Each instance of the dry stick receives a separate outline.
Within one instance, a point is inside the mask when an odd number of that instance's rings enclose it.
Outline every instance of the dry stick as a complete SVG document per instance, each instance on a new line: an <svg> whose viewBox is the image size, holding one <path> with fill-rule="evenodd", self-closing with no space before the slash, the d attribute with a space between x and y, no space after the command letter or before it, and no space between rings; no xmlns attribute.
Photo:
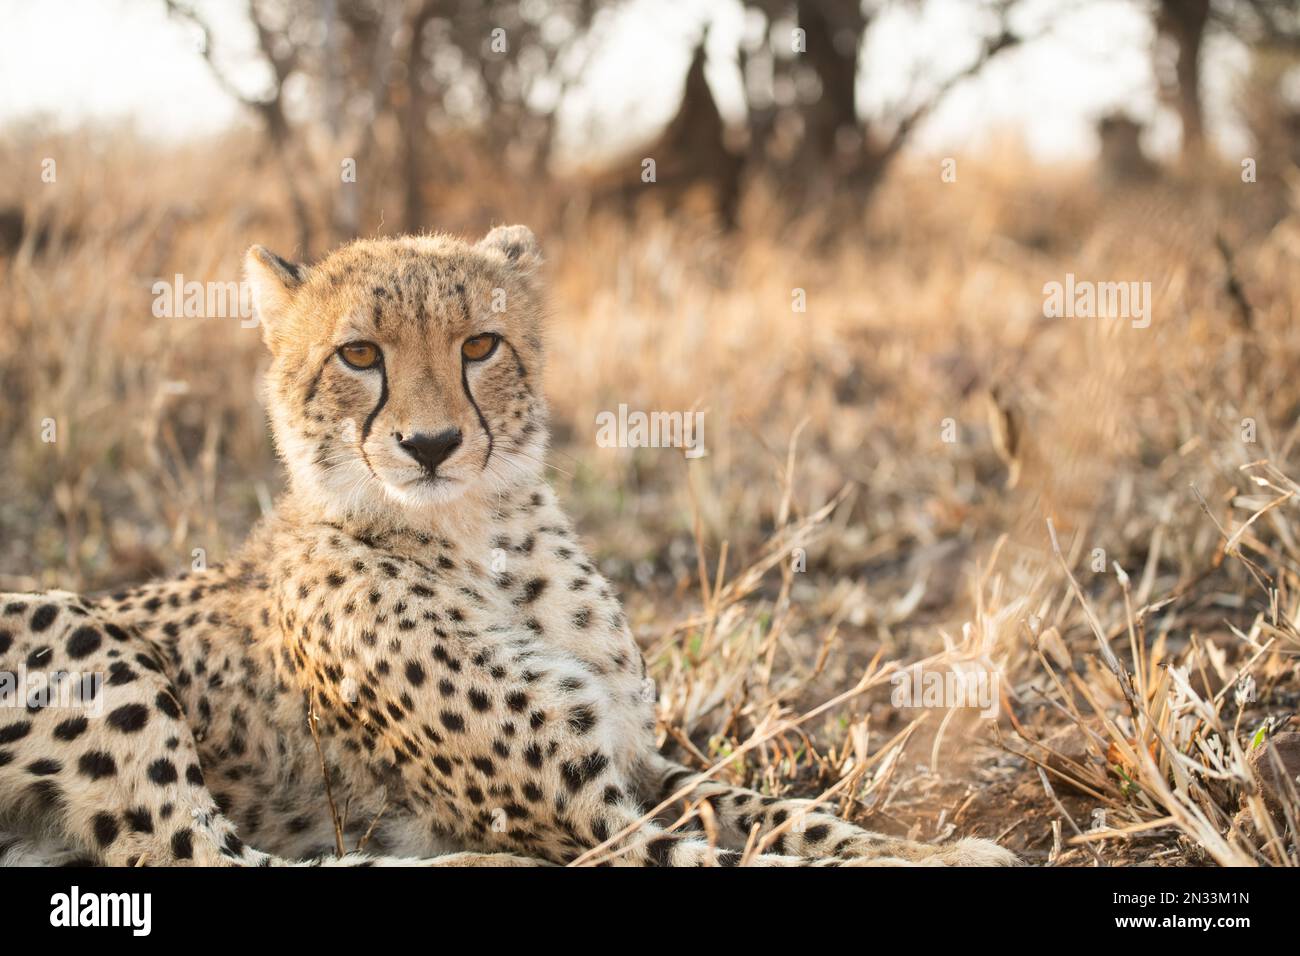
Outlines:
<svg viewBox="0 0 1300 956"><path fill-rule="evenodd" d="M876 672L876 666L880 658L879 652L868 666L868 670L854 687L819 705L796 719L782 721L766 733L748 740L739 748L680 788L670 796L603 842L585 852L568 865L581 866L593 857L632 833L664 811L689 795L703 782L711 778L738 758L775 737L782 734L878 685L882 679L898 669L897 664L892 662ZM919 663L926 664L935 661L933 656Z"/></svg>
<svg viewBox="0 0 1300 956"><path fill-rule="evenodd" d="M711 593L715 601L722 591L727 556L729 548L729 541L723 540L720 550L714 586ZM711 607L707 618L706 630L700 648L709 648L715 632L720 610L716 605Z"/></svg>
<svg viewBox="0 0 1300 956"><path fill-rule="evenodd" d="M1128 634L1136 684L1136 690L1140 699L1144 701L1149 700L1148 693L1144 643L1138 640L1136 621L1133 613L1132 596L1129 577L1118 562L1112 562L1118 580L1120 584L1124 599L1126 629Z"/></svg>
<svg viewBox="0 0 1300 956"><path fill-rule="evenodd" d="M366 831L358 842L356 849L358 852L362 851L370 839L376 827L389 805L389 800L387 792L385 790L385 797L380 809L372 820Z"/></svg>
<svg viewBox="0 0 1300 956"><path fill-rule="evenodd" d="M707 609L712 606L706 560L705 562L702 522L699 505L690 467L684 455L682 460L687 463L687 485L692 511L692 525L693 537L696 550L697 566L703 602Z"/></svg>
<svg viewBox="0 0 1300 956"><path fill-rule="evenodd" d="M788 521L793 501L793 490L796 450L800 435L810 421L806 416L798 424L793 431L787 453L786 467L782 482L783 486L783 494L778 513L779 524L783 525Z"/></svg>
<svg viewBox="0 0 1300 956"><path fill-rule="evenodd" d="M1074 821L1072 817L1058 799L1043 768L1038 766L1038 774L1043 787L1048 797L1079 837L1083 837L1083 832ZM1099 854L1090 844L1084 843L1085 848L1090 852L1098 866L1107 866Z"/></svg>
<svg viewBox="0 0 1300 956"><path fill-rule="evenodd" d="M1295 491L1288 491L1267 503L1243 522L1232 535L1225 545L1225 551L1230 554L1236 554L1239 550L1238 545L1241 539L1256 520L1265 514L1289 500L1295 496Z"/></svg>
<svg viewBox="0 0 1300 956"><path fill-rule="evenodd" d="M669 736L693 758L706 768L709 766L709 760L694 744L682 730L674 726L666 725L665 729Z"/></svg>
<svg viewBox="0 0 1300 956"><path fill-rule="evenodd" d="M1070 842L1084 843L1130 836L1134 834L1143 833L1166 827L1178 827L1178 820L1171 815L1148 821L1142 821L1123 827L1108 827L1102 830L1089 831L1075 838Z"/></svg>
<svg viewBox="0 0 1300 956"><path fill-rule="evenodd" d="M936 733L931 749L930 767L937 773L939 767L940 753L945 733L949 725L959 712L957 707L951 707L944 716Z"/></svg>
<svg viewBox="0 0 1300 956"><path fill-rule="evenodd" d="M335 831L337 857L343 857L346 853L342 825L332 793L329 775L317 726L318 717L316 715L314 705L314 695L309 691L307 699L307 720L318 755L328 803Z"/></svg>
<svg viewBox="0 0 1300 956"><path fill-rule="evenodd" d="M1266 593L1270 592L1270 587L1266 580L1267 574L1241 552L1237 550L1231 554L1242 562L1260 587ZM1191 488L1202 509L1227 541L1231 537L1211 511L1207 501L1197 487L1192 483ZM1224 551L1228 553L1225 546Z"/></svg>
<svg viewBox="0 0 1300 956"><path fill-rule="evenodd" d="M1063 556L1052 519L1049 517L1046 521L1053 550L1068 580L1072 590L1097 640L1103 661L1119 683L1131 709L1136 710L1136 703L1131 682L1127 674L1122 668L1110 647L1104 631L1091 606L1086 600L1080 587Z"/></svg>
<svg viewBox="0 0 1300 956"><path fill-rule="evenodd" d="M1273 649L1278 639L1270 636L1267 643L1261 646L1257 652L1244 664L1238 670L1237 681L1251 672L1264 655ZM1234 683L1226 683L1212 699L1211 703L1218 704L1228 691L1235 689L1238 684Z"/></svg>

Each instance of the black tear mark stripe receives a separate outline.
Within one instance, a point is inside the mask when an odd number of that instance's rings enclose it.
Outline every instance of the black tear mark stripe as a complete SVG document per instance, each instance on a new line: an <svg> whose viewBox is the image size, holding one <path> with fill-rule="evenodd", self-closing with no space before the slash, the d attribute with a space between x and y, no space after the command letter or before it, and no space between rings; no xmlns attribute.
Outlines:
<svg viewBox="0 0 1300 956"><path fill-rule="evenodd" d="M486 470L494 449L495 439L488 422L473 396L469 386L467 372L469 362L462 356L461 380L464 394L474 410L481 426L488 438L488 447L483 461L482 470ZM463 283L458 283L455 288L459 296L463 316L467 325L472 323L469 301Z"/></svg>
<svg viewBox="0 0 1300 956"><path fill-rule="evenodd" d="M367 417L363 426L358 446L364 462L372 475L376 474L365 450L365 444L370 433L374 420L385 406L388 399L388 389L386 364L381 360L378 367L381 377L381 395L376 405Z"/></svg>
<svg viewBox="0 0 1300 956"><path fill-rule="evenodd" d="M475 412L480 424L488 438L488 446L481 469L486 470L494 449L495 439L489 424L472 394L468 381L468 361L462 357L461 381L464 393Z"/></svg>

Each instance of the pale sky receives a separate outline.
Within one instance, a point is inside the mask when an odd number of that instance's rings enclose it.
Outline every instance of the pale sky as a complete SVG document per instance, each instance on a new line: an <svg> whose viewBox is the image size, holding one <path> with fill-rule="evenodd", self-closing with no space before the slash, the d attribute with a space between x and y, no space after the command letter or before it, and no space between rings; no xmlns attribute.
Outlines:
<svg viewBox="0 0 1300 956"><path fill-rule="evenodd" d="M167 19L161 0L0 0L0 125L38 111L53 116L61 126L126 119L151 136L181 138L249 120L248 114L217 87L184 26ZM1030 33L1050 22L1046 35L1021 49L1009 51L950 95L919 132L914 147L930 152L976 148L989 137L1017 129L1036 155L1044 159L1086 158L1096 148L1091 128L1096 117L1123 105L1138 118L1156 118L1147 145L1164 154L1177 145L1177 119L1157 110L1149 57L1152 32L1137 0L1027 0L1023 22ZM562 140L575 155L595 131L603 146L627 145L649 135L672 114L689 56L689 44L706 20L711 22L708 79L725 115L740 118L740 76L733 53L746 21L738 0L629 0L611 18L604 37L563 114ZM923 88L937 76L956 71L974 55L979 6L974 0L924 0L917 10L895 10L872 29L859 82L859 98L869 116L880 116L907 94L913 77ZM1245 148L1242 132L1233 125L1231 105L1235 83L1247 64L1243 49L1223 40L1205 50L1206 98L1211 135L1230 154ZM198 0L221 44L236 63L252 43L241 0ZM254 68L237 69L239 83L256 90L259 76Z"/></svg>

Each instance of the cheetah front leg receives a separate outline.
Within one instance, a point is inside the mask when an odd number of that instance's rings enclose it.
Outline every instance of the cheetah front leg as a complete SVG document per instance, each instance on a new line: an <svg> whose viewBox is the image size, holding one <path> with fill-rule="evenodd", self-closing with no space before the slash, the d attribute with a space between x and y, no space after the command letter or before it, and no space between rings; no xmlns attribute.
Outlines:
<svg viewBox="0 0 1300 956"><path fill-rule="evenodd" d="M757 823L757 837L770 852L814 859L836 859L887 864L957 866L1012 866L1018 861L1012 853L987 840L967 838L946 845L933 845L870 832L824 811L810 808L810 801L767 797L748 789L720 783L661 757L655 766L660 780L656 805L689 785L690 793L676 802L679 812L692 802L708 799L723 840L729 845L744 847Z"/></svg>
<svg viewBox="0 0 1300 956"><path fill-rule="evenodd" d="M67 592L6 597L0 625L5 640L0 655L0 671L24 677L14 690L22 706L0 707L0 815L29 832L44 832L69 847L83 848L94 862L110 865L244 865L264 862L268 857L245 847L205 786L195 742L174 690L151 643Z"/></svg>
<svg viewBox="0 0 1300 956"><path fill-rule="evenodd" d="M196 743L177 695L151 643L67 592L38 595L9 595L0 600L0 673L24 676L21 690L11 685L0 709L0 816L17 828L0 841L0 862L12 865L58 865L73 862L107 865L202 866L330 865L521 866L539 862L505 854L462 853L423 859L376 857L355 853L339 858L300 863L270 856L245 845L205 784Z"/></svg>

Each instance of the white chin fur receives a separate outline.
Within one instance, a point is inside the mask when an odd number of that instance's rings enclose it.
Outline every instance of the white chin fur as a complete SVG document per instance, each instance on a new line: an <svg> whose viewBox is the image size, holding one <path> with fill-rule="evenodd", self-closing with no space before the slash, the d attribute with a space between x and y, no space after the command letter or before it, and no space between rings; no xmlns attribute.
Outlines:
<svg viewBox="0 0 1300 956"><path fill-rule="evenodd" d="M440 479L434 482L413 483L402 486L397 486L382 481L382 488L390 500L408 508L418 509L446 504L462 496L466 491L467 483L457 479Z"/></svg>

